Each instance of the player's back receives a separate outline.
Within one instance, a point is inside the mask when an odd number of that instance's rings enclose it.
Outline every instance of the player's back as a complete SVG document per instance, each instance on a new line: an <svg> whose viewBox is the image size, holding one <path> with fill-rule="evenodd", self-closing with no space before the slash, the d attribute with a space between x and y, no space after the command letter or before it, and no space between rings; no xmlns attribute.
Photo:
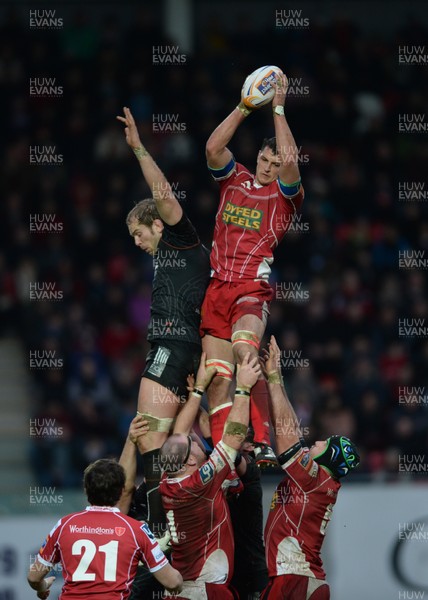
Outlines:
<svg viewBox="0 0 428 600"><path fill-rule="evenodd" d="M39 553L40 558L48 564L62 563L65 582L60 600L75 600L89 597L94 600L123 600L128 598L139 560L147 561L152 571L167 564L166 560L147 525L124 515L117 509L110 507L89 507L84 511L61 518L51 532Z"/></svg>
<svg viewBox="0 0 428 600"><path fill-rule="evenodd" d="M172 564L182 575L184 580L194 581L198 578L208 583L224 583L229 582L233 571L233 557L234 549L233 534L228 506L220 485L211 485L211 481L207 479L206 484L197 479L201 476L198 471L191 476L179 479L173 479L163 478L161 485L161 489L163 504L167 516L171 534L172 552Z"/></svg>
<svg viewBox="0 0 428 600"><path fill-rule="evenodd" d="M195 229L184 213L179 223L174 226L165 225L154 259L154 272L150 321L148 331L148 340L176 340L182 342L190 342L200 346L199 326L200 320L200 309L209 280L210 267L209 258L209 252L201 243Z"/></svg>
<svg viewBox="0 0 428 600"><path fill-rule="evenodd" d="M308 453L301 451L287 467L285 476L278 486L273 497L265 529L265 541L267 553L269 576L291 573L315 577L325 579L320 552L326 529L341 485L322 468L309 458Z"/></svg>

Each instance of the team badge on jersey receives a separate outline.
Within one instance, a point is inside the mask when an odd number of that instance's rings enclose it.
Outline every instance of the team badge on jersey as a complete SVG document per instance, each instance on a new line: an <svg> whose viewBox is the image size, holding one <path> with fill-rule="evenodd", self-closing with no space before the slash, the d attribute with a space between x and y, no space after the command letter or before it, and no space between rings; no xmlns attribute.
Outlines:
<svg viewBox="0 0 428 600"><path fill-rule="evenodd" d="M200 473L201 480L204 485L206 484L213 479L214 475L214 468L210 462L206 462L199 470L199 475Z"/></svg>
<svg viewBox="0 0 428 600"><path fill-rule="evenodd" d="M318 472L318 466L309 455L309 452L303 452L301 456L299 457L298 461L302 467L306 470L311 477L316 477L316 476Z"/></svg>
<svg viewBox="0 0 428 600"><path fill-rule="evenodd" d="M154 535L151 531L147 523L143 523L140 528L146 535L148 537L152 544L156 543L156 540Z"/></svg>
<svg viewBox="0 0 428 600"><path fill-rule="evenodd" d="M121 537L125 532L126 531L125 527L115 527L115 532L117 536Z"/></svg>
<svg viewBox="0 0 428 600"><path fill-rule="evenodd" d="M301 465L304 467L306 467L308 465L309 461L309 453L305 453L300 460Z"/></svg>

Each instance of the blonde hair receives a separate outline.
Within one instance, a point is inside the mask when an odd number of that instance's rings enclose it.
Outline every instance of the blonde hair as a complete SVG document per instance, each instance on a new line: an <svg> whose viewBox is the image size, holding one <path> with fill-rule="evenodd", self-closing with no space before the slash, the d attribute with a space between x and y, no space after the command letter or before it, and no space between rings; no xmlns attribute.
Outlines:
<svg viewBox="0 0 428 600"><path fill-rule="evenodd" d="M155 219L162 220L158 212L155 201L151 198L149 198L140 201L131 209L126 218L126 224L129 226L132 220L137 220L138 223L146 226L151 227Z"/></svg>

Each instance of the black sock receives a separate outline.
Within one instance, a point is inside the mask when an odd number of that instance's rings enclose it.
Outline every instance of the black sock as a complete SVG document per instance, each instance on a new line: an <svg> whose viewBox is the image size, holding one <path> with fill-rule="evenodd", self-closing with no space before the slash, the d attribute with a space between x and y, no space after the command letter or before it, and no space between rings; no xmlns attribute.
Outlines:
<svg viewBox="0 0 428 600"><path fill-rule="evenodd" d="M147 496L148 516L147 521L151 530L156 537L162 537L167 530L166 523L166 516L162 504L161 497L159 491L159 484L161 473L159 458L159 448L145 453L142 456L145 480L146 482Z"/></svg>

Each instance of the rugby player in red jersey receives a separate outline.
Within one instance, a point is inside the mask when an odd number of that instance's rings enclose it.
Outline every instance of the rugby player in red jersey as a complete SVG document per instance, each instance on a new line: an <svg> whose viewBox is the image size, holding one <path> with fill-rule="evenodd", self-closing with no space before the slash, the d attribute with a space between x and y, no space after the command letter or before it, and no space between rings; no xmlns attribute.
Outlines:
<svg viewBox="0 0 428 600"><path fill-rule="evenodd" d="M45 576L60 562L65 581L59 600L126 600L129 596L139 561L143 561L159 582L172 592L180 592L182 584L182 576L168 562L147 524L133 519L121 513L117 506L125 486L125 473L123 467L113 460L101 459L88 466L84 473L84 486L90 506L83 511L67 515L59 520L49 534L28 574L28 581L40 599L48 598L54 578Z"/></svg>
<svg viewBox="0 0 428 600"><path fill-rule="evenodd" d="M241 102L213 132L207 142L206 149L209 170L220 187L220 201L216 219L211 256L211 278L201 310L201 332L203 348L207 354L208 364L217 367L217 375L208 389L211 431L214 444L220 440L231 402L229 389L236 363L240 364L248 350L253 358L258 356L260 341L264 333L273 291L268 281L274 250L284 236L294 216L300 209L304 195L298 165L298 150L284 113L284 106L288 82L284 74L274 84L275 94L272 102L275 137L264 141L258 155L255 175L236 162L227 145L250 111ZM276 461L270 446L266 383L262 376L251 392L251 420L255 433L257 463Z"/></svg>
<svg viewBox="0 0 428 600"><path fill-rule="evenodd" d="M326 580L320 553L325 534L341 484L340 479L359 464L359 455L353 443L347 437L334 435L323 441L317 441L309 450L303 440L296 415L283 386L280 367L280 350L273 335L269 345L269 353L265 352L265 372L268 378L271 416L276 438L278 461L286 475L277 487L273 497L265 529L265 540L269 579L269 584L261 596L263 600L330 600L330 590Z"/></svg>
<svg viewBox="0 0 428 600"><path fill-rule="evenodd" d="M249 401L250 391L260 375L261 371L258 358L246 353L237 375L237 386L233 403L222 438L216 445L208 458L201 442L189 434L197 412L202 394L210 378L204 376L205 360L201 361L192 396L177 417L174 432L161 448L160 459L164 473L159 486L171 536L172 564L183 576L183 588L178 598L192 600L228 600L234 597L229 587L233 572L234 548L233 530L228 506L223 489L235 467L235 463L245 463L238 454L247 433L249 418Z"/></svg>

